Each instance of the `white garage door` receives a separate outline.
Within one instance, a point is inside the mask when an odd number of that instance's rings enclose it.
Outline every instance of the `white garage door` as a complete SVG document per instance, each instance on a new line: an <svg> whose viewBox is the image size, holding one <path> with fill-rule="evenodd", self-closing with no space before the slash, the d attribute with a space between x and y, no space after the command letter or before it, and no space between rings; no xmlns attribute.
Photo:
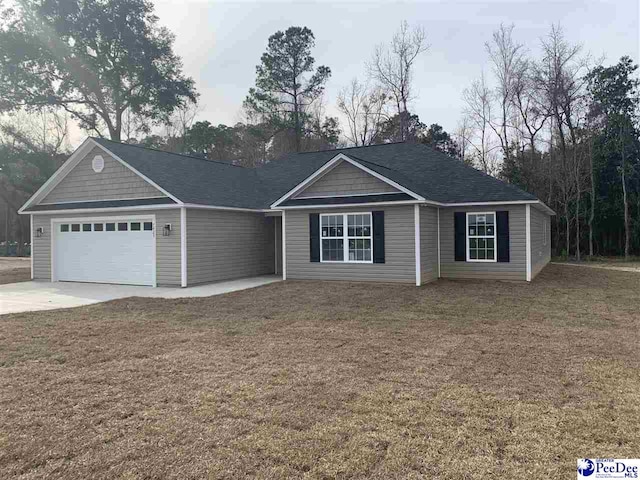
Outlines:
<svg viewBox="0 0 640 480"><path fill-rule="evenodd" d="M154 226L151 219L132 219L117 220L92 220L62 221L54 220L53 227L54 233L53 254L53 280L66 281L143 285L154 286L155 252Z"/></svg>

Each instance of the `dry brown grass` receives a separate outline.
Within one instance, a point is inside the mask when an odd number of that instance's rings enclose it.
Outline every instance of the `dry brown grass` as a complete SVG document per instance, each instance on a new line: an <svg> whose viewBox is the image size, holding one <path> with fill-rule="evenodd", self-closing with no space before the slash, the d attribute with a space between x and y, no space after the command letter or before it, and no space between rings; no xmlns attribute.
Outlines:
<svg viewBox="0 0 640 480"><path fill-rule="evenodd" d="M206 299L127 299L78 309L0 316L0 471L4 477L47 478L407 478L471 479L492 478L574 478L576 457L637 457L640 440L640 312L638 308L640 274L550 265L532 284L442 281L423 287L334 283L288 282Z"/></svg>
<svg viewBox="0 0 640 480"><path fill-rule="evenodd" d="M0 270L0 285L21 282L30 281L30 268L15 268L13 269L8 269Z"/></svg>

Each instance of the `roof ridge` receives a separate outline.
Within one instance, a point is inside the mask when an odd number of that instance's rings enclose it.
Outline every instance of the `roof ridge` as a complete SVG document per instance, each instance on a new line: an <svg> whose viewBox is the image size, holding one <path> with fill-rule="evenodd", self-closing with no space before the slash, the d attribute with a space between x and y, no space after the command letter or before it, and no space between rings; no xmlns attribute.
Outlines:
<svg viewBox="0 0 640 480"><path fill-rule="evenodd" d="M402 141L397 142L393 142L376 144L368 145L347 147L319 150L304 152L291 152L296 155L300 155L316 153L322 153L326 152L347 150L374 147L391 145L404 144L408 142Z"/></svg>
<svg viewBox="0 0 640 480"><path fill-rule="evenodd" d="M96 141L104 141L121 145L129 147L133 147L157 152L169 154L186 158L194 159L211 163L216 163L235 167L240 168L247 169L249 168L243 166L224 161L212 160L200 157L163 150L156 148L148 147L136 144L131 144L129 143L119 142L105 138L89 137Z"/></svg>

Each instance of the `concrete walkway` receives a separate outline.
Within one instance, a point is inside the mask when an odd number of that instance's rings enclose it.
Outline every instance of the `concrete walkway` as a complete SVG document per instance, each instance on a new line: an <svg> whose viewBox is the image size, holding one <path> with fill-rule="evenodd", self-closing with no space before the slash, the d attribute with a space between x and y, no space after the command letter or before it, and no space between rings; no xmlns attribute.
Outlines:
<svg viewBox="0 0 640 480"><path fill-rule="evenodd" d="M0 315L11 313L74 307L134 296L143 297L168 298L205 297L237 291L277 282L283 279L279 276L271 275L234 280L185 288L157 288L138 286L60 282L55 283L34 281L0 285Z"/></svg>

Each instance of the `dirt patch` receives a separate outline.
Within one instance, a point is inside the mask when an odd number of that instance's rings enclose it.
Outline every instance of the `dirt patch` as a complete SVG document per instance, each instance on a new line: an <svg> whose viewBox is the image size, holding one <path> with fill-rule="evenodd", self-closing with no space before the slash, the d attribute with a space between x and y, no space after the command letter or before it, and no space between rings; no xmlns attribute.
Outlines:
<svg viewBox="0 0 640 480"><path fill-rule="evenodd" d="M289 281L242 292L201 299L128 299L76 309L8 315L0 319L0 469L5 477L55 478L417 478L466 479L520 478L525 471L531 478L569 478L575 475L575 459L587 456L633 458L640 443L640 313L638 306L640 275L551 265L530 284L442 280L423 287Z"/></svg>
<svg viewBox="0 0 640 480"><path fill-rule="evenodd" d="M30 268L15 268L13 269L8 269L0 270L0 285L21 282L30 281L31 277L31 273Z"/></svg>
<svg viewBox="0 0 640 480"><path fill-rule="evenodd" d="M30 258L26 257L0 257L0 274L6 270L12 270L20 268L30 268Z"/></svg>
<svg viewBox="0 0 640 480"><path fill-rule="evenodd" d="M627 272L636 272L640 273L640 262L586 262L582 263L562 262L557 262L554 264L579 267L596 268L618 271Z"/></svg>

